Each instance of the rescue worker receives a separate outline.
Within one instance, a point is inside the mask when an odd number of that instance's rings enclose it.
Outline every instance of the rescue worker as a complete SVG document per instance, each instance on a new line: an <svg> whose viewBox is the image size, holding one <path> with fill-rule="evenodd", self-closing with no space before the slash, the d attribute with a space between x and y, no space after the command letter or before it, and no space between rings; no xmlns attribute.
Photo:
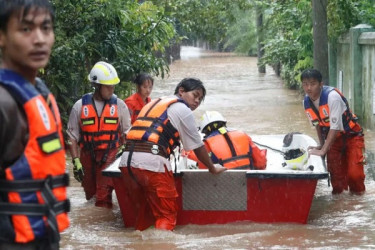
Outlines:
<svg viewBox="0 0 375 250"><path fill-rule="evenodd" d="M327 156L327 164L328 170L331 176L332 194L339 194L348 189L351 193L360 195L365 192L364 156L363 153L365 149L363 132L361 127L358 122L356 115L351 112L347 100L338 89L328 86L324 86L321 73L315 69L307 69L301 73L301 80L303 88L306 94L303 102L305 111L313 126L315 126L320 143L318 147L309 147L308 152L311 155Z"/></svg>
<svg viewBox="0 0 375 250"><path fill-rule="evenodd" d="M125 103L114 94L115 85L120 82L116 70L111 64L101 61L93 66L88 77L95 89L93 93L86 94L74 104L69 119L67 132L69 139L69 147L73 163L74 178L78 181L82 183L87 201L96 196L95 206L101 207L112 208L112 192L114 188L111 178L102 175L101 171L114 161L117 153L125 141L125 133L130 127L130 115Z"/></svg>
<svg viewBox="0 0 375 250"><path fill-rule="evenodd" d="M56 100L43 81L37 77L39 70L47 65L54 42L54 32L53 28L54 14L51 4L48 0L0 0L0 47L1 51L0 78L0 225L0 249L59 249L60 233L69 226L68 214L69 206L66 189L69 180L65 166L66 162L61 120Z"/></svg>
<svg viewBox="0 0 375 250"><path fill-rule="evenodd" d="M206 91L201 80L193 78L184 78L177 86L173 96L155 99L144 107L127 135L126 146L119 165L123 176L123 180L127 188L129 197L132 201L136 214L136 222L135 229L143 230L154 224L156 229L173 230L176 224L177 212L177 193L169 157L181 141L187 150L193 150L197 156L208 168L211 173L216 174L227 169L219 165L214 166L207 153L197 129L192 111L196 109L205 97Z"/></svg>
<svg viewBox="0 0 375 250"><path fill-rule="evenodd" d="M268 153L266 149L261 150L253 143L251 138L245 133L241 131L227 128L226 125L227 121L222 115L222 114L216 111L206 111L201 118L201 132L204 133L204 143L213 163L218 163L229 169L265 169L267 164L266 154ZM187 152L188 158L197 161L197 160L193 152ZM198 168L207 168L202 163L198 161Z"/></svg>
<svg viewBox="0 0 375 250"><path fill-rule="evenodd" d="M140 73L142 74L138 74L134 80L135 85L136 83L137 92L130 96L124 100L129 110L131 117L131 123L133 124L137 117L140 111L145 105L151 101L150 97L149 97L153 88L154 80L150 75L145 73Z"/></svg>

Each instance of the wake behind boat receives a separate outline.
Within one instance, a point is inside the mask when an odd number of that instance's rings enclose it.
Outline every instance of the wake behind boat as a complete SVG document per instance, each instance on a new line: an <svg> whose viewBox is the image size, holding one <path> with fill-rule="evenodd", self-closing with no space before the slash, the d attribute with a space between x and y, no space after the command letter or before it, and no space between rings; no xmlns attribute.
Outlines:
<svg viewBox="0 0 375 250"><path fill-rule="evenodd" d="M307 223L309 213L318 180L329 178L321 157L317 156L308 156L307 152L308 146L316 146L316 142L311 137L301 134L293 134L286 146L285 135L266 135L252 136L253 141L261 148L267 148L267 166L265 170L228 170L218 175L212 175L205 169L194 169L197 163L180 154L176 160L170 159L173 166L176 162L175 179L176 187L179 195L178 200L179 209L177 220L177 225L196 224L202 225L209 224L222 224L240 221L248 221L268 223L278 222L295 223ZM103 171L103 175L112 177L115 185L115 189L124 223L126 227L133 227L135 223L135 212L127 193L119 168L120 158ZM297 158L286 160L287 153L298 149L301 153Z"/></svg>

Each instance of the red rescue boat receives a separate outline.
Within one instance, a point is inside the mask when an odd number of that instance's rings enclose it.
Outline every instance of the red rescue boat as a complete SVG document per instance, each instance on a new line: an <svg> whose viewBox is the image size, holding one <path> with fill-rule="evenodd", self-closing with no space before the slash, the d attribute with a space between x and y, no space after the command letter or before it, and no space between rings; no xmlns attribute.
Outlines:
<svg viewBox="0 0 375 250"><path fill-rule="evenodd" d="M318 180L328 178L328 174L321 158L317 156L309 156L305 153L298 158L303 164L298 166L295 161L285 161L285 150L298 148L305 152L308 146L313 146L317 143L309 136L301 134L294 134L291 145L285 148L285 137L281 135L252 136L253 141L258 143L260 148L268 148L267 157L267 168L263 170L229 170L218 175L212 175L207 170L199 169L189 169L194 163L181 156L175 176L176 187L179 195L178 200L179 209L177 220L177 225L196 224L200 225L213 224L223 224L241 221L247 221L265 223L299 223L306 224L313 199ZM130 201L118 167L120 158L102 173L113 178L116 193L125 226L133 228L135 221L135 211Z"/></svg>

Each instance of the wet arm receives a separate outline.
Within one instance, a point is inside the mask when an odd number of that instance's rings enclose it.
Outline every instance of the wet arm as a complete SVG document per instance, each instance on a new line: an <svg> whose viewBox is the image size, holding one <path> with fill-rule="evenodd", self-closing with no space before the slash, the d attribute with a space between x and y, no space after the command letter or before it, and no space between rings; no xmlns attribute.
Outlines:
<svg viewBox="0 0 375 250"><path fill-rule="evenodd" d="M321 131L321 127L318 125L316 126L315 126L317 133L320 145L320 147L322 147L324 143L324 139Z"/></svg>
<svg viewBox="0 0 375 250"><path fill-rule="evenodd" d="M338 132L340 131L338 130L330 129L327 136L326 141L325 139L324 144L321 140L321 145L320 149L318 148L310 148L309 150L309 154L314 155L325 156L333 142L334 142ZM319 140L321 136L322 138L321 132L320 135ZM319 137L319 132L318 135Z"/></svg>
<svg viewBox="0 0 375 250"><path fill-rule="evenodd" d="M76 158L80 158L79 157L78 143L75 139L71 139L70 137L69 142L69 149L72 159Z"/></svg>
<svg viewBox="0 0 375 250"><path fill-rule="evenodd" d="M127 106L122 100L118 99L119 107L120 126L121 137L120 138L120 143L121 145L125 143L125 141L126 133L127 133L131 126L131 116L129 110Z"/></svg>
<svg viewBox="0 0 375 250"><path fill-rule="evenodd" d="M195 149L194 148L194 152L200 162L202 162L208 168L210 173L217 174L215 173L220 173L226 170L226 168L220 167L222 168L218 168L214 166L212 162L204 145Z"/></svg>
<svg viewBox="0 0 375 250"><path fill-rule="evenodd" d="M338 132L340 131L338 130L330 129L326 140L325 141L321 149L321 150L324 156L327 153L330 147L335 140Z"/></svg>
<svg viewBox="0 0 375 250"><path fill-rule="evenodd" d="M68 143L69 147L69 151L71 155L72 159L76 158L80 156L79 150L78 139L80 136L80 130L79 126L80 118L80 113L79 111L81 107L80 103L77 102L73 107L71 112L69 118L67 126Z"/></svg>

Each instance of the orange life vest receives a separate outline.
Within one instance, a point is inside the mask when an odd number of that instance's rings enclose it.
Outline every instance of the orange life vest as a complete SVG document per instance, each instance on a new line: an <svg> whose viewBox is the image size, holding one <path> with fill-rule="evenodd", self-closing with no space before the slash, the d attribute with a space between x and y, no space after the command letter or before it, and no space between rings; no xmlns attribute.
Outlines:
<svg viewBox="0 0 375 250"><path fill-rule="evenodd" d="M212 155L211 154L211 159L213 159L213 163L218 163L229 169L236 168L243 169L247 168L254 169L252 159L252 149L250 146L248 136L243 132L235 130L233 131L228 131L223 127L216 131L206 138L204 140L206 147ZM218 160L215 162L215 157Z"/></svg>
<svg viewBox="0 0 375 250"><path fill-rule="evenodd" d="M93 103L93 99L92 94L87 94L82 97L82 104L80 121L80 129L81 127L80 136L80 145L84 148L90 150L105 149L110 148L108 149L114 148L119 146L120 131L118 111L117 100L117 96L112 96L110 100L104 105L102 113L100 118L99 118L95 107Z"/></svg>
<svg viewBox="0 0 375 250"><path fill-rule="evenodd" d="M50 106L35 87L19 75L10 70L0 70L0 81L23 108L28 122L28 141L22 155L11 166L0 166L5 172L5 179L0 180L0 193L8 199L0 202L0 216L5 215L11 216L13 230L14 242L23 243L50 236L51 242L58 242L60 232L69 226L69 220L67 214L69 210L69 202L67 198L66 189L69 179L65 171L65 152L63 143L62 126L59 112L56 101L51 93L47 94ZM9 230L5 222L0 225L0 230ZM40 87L45 84L37 80Z"/></svg>
<svg viewBox="0 0 375 250"><path fill-rule="evenodd" d="M327 132L330 126L330 116L329 118L330 111L328 105L328 96L331 91L335 91L339 94L346 105L347 109L342 116L344 131L349 134L354 134L361 133L362 129L360 125L356 122L357 118L355 114L350 111L348 103L346 99L343 95L338 89L328 86L323 86L323 88L320 97L319 106L319 110L317 110L307 94L304 99L304 105L305 111L314 126L318 125L324 129L324 136L327 136Z"/></svg>
<svg viewBox="0 0 375 250"><path fill-rule="evenodd" d="M174 103L178 102L182 102L186 104L183 100L176 97L168 97L166 98L159 98L152 101L143 107L132 127L126 136L127 142L132 141L144 141L153 143L159 145L164 151L166 155L170 155L175 147L179 145L180 139L178 131L173 127L168 118L167 108Z"/></svg>
<svg viewBox="0 0 375 250"><path fill-rule="evenodd" d="M141 110L145 105L139 93L138 92L130 96L124 100L131 114L131 123L133 124L138 116ZM150 102L152 100L148 97L147 96L146 103L146 104Z"/></svg>

